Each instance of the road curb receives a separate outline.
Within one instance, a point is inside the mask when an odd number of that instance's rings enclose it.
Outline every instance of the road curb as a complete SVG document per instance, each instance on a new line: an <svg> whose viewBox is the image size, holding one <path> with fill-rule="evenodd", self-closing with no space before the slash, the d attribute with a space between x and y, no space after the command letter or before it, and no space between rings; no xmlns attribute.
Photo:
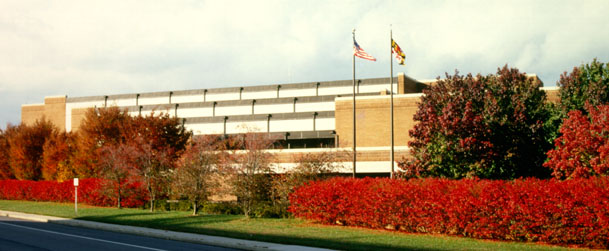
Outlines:
<svg viewBox="0 0 609 251"><path fill-rule="evenodd" d="M237 239L232 238L197 234L178 232L140 227L112 224L81 220L40 215L0 210L0 216L4 216L12 218L22 219L40 222L45 222L64 225L96 229L108 231L152 237L171 240L182 241L201 244L248 250L262 250L266 251L275 250L316 251L330 250L318 248L302 246L280 244L256 241Z"/></svg>

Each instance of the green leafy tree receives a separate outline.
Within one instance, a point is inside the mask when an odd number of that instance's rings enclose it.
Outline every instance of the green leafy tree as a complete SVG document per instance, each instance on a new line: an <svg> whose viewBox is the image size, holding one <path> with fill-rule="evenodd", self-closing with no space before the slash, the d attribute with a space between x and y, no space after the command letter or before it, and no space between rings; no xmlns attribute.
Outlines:
<svg viewBox="0 0 609 251"><path fill-rule="evenodd" d="M431 176L455 178L474 177L497 179L509 179L521 177L549 177L549 170L542 166L545 159L545 153L551 146L546 136L544 124L550 115L545 103L546 93L538 88L543 84L537 78L529 77L515 69L506 66L498 70L497 74L472 76L450 75L425 90L414 119L418 122L410 132L412 139L408 144L412 149L413 158L401 165L405 176Z"/></svg>
<svg viewBox="0 0 609 251"><path fill-rule="evenodd" d="M560 106L562 110L562 115L566 117L567 112L574 110L586 111L585 107L586 103L595 106L609 103L609 66L595 59L589 64L583 64L578 67L574 67L570 73L564 72L557 83L560 88L559 92L560 100Z"/></svg>

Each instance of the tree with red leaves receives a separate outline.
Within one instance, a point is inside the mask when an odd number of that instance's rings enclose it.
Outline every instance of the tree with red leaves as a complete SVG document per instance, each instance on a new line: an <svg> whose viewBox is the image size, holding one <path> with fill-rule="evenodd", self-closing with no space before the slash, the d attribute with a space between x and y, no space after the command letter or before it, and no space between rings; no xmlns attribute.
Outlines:
<svg viewBox="0 0 609 251"><path fill-rule="evenodd" d="M108 195L116 198L118 208L122 208L122 198L127 197L130 192L127 188L134 181L133 177L135 169L137 150L134 146L126 144L121 144L117 145L111 144L107 144L100 149L102 158L100 162L101 166L101 172L103 179L102 186Z"/></svg>
<svg viewBox="0 0 609 251"><path fill-rule="evenodd" d="M544 91L538 88L543 84L536 78L529 77L515 69L505 66L497 71L496 75L478 76L447 75L446 79L438 79L437 83L425 90L417 112L413 119L418 122L410 132L412 139L409 143L413 159L401 165L406 176L430 176L456 178L475 177L497 179L510 179L529 176L544 177L549 176L549 171L542 166L546 152L551 146L545 137L544 124L549 115L545 104L546 96Z"/></svg>
<svg viewBox="0 0 609 251"><path fill-rule="evenodd" d="M609 105L601 105L597 107L588 104L586 111L587 115L578 110L574 110L568 113L568 117L564 121L560 130L561 136L555 140L555 149L548 151L548 160L544 165L553 170L552 175L559 179L584 178L595 176L604 176L609 175Z"/></svg>
<svg viewBox="0 0 609 251"><path fill-rule="evenodd" d="M136 149L133 156L135 161L134 170L135 175L144 185L149 193L150 211L154 212L154 202L167 187L171 180L171 171L174 167L174 163L172 161L173 157L169 156L173 153L173 149L165 148L155 149L151 143L146 139L142 137L138 137L131 142Z"/></svg>
<svg viewBox="0 0 609 251"><path fill-rule="evenodd" d="M123 132L123 137L129 141L133 141L140 137L144 138L151 146L154 151L167 151L168 156L172 162L176 161L184 150L192 134L192 132L186 130L178 118L172 117L166 113L158 113L160 114L151 113L150 115L133 117L132 121L129 125Z"/></svg>
<svg viewBox="0 0 609 251"><path fill-rule="evenodd" d="M142 116L134 117L129 125L123 132L123 136L127 143L136 147L135 172L148 190L150 198L151 211L154 211L154 202L160 194L167 194L169 189L168 186L172 177L171 172L176 166L176 162L186 147L186 145L192 134L190 131L187 131L177 118L169 116L169 114L163 113L157 114L153 113L147 116Z"/></svg>

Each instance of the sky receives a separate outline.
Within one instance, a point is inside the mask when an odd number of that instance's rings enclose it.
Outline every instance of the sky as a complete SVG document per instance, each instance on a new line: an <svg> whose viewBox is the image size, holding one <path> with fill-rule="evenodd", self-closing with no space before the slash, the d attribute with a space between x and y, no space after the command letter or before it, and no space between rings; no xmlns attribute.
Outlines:
<svg viewBox="0 0 609 251"><path fill-rule="evenodd" d="M432 79L454 73L491 74L506 64L523 72L537 74L547 86L554 86L562 73L596 58L603 63L609 61L609 0L540 1L329 1L325 0L289 1L257 1L105 0L101 1L61 0L0 0L0 128L20 123L22 104L42 103L45 96L65 95L72 97L178 90L340 80L352 79L352 29L360 46L375 58L376 62L356 60L357 78L389 77L390 73L390 33L406 54L406 66L394 65L394 73L403 72L414 79Z"/></svg>

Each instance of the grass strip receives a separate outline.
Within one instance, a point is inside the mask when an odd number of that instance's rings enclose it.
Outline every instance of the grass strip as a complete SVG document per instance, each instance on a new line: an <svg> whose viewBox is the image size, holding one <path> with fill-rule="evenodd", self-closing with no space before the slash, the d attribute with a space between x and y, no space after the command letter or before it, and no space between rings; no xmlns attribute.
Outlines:
<svg viewBox="0 0 609 251"><path fill-rule="evenodd" d="M205 215L191 216L190 212L173 211L169 212L162 211L151 213L147 210L135 209L122 209L98 207L79 205L78 216L74 214L74 205L67 203L37 202L0 200L0 210L5 210L109 223L202 234L270 242L345 250L572 250L565 247L516 242L492 241L458 237L438 235L409 234L400 232L336 226L329 226L311 223L300 219L269 219L265 218L247 219L243 216L237 215Z"/></svg>

